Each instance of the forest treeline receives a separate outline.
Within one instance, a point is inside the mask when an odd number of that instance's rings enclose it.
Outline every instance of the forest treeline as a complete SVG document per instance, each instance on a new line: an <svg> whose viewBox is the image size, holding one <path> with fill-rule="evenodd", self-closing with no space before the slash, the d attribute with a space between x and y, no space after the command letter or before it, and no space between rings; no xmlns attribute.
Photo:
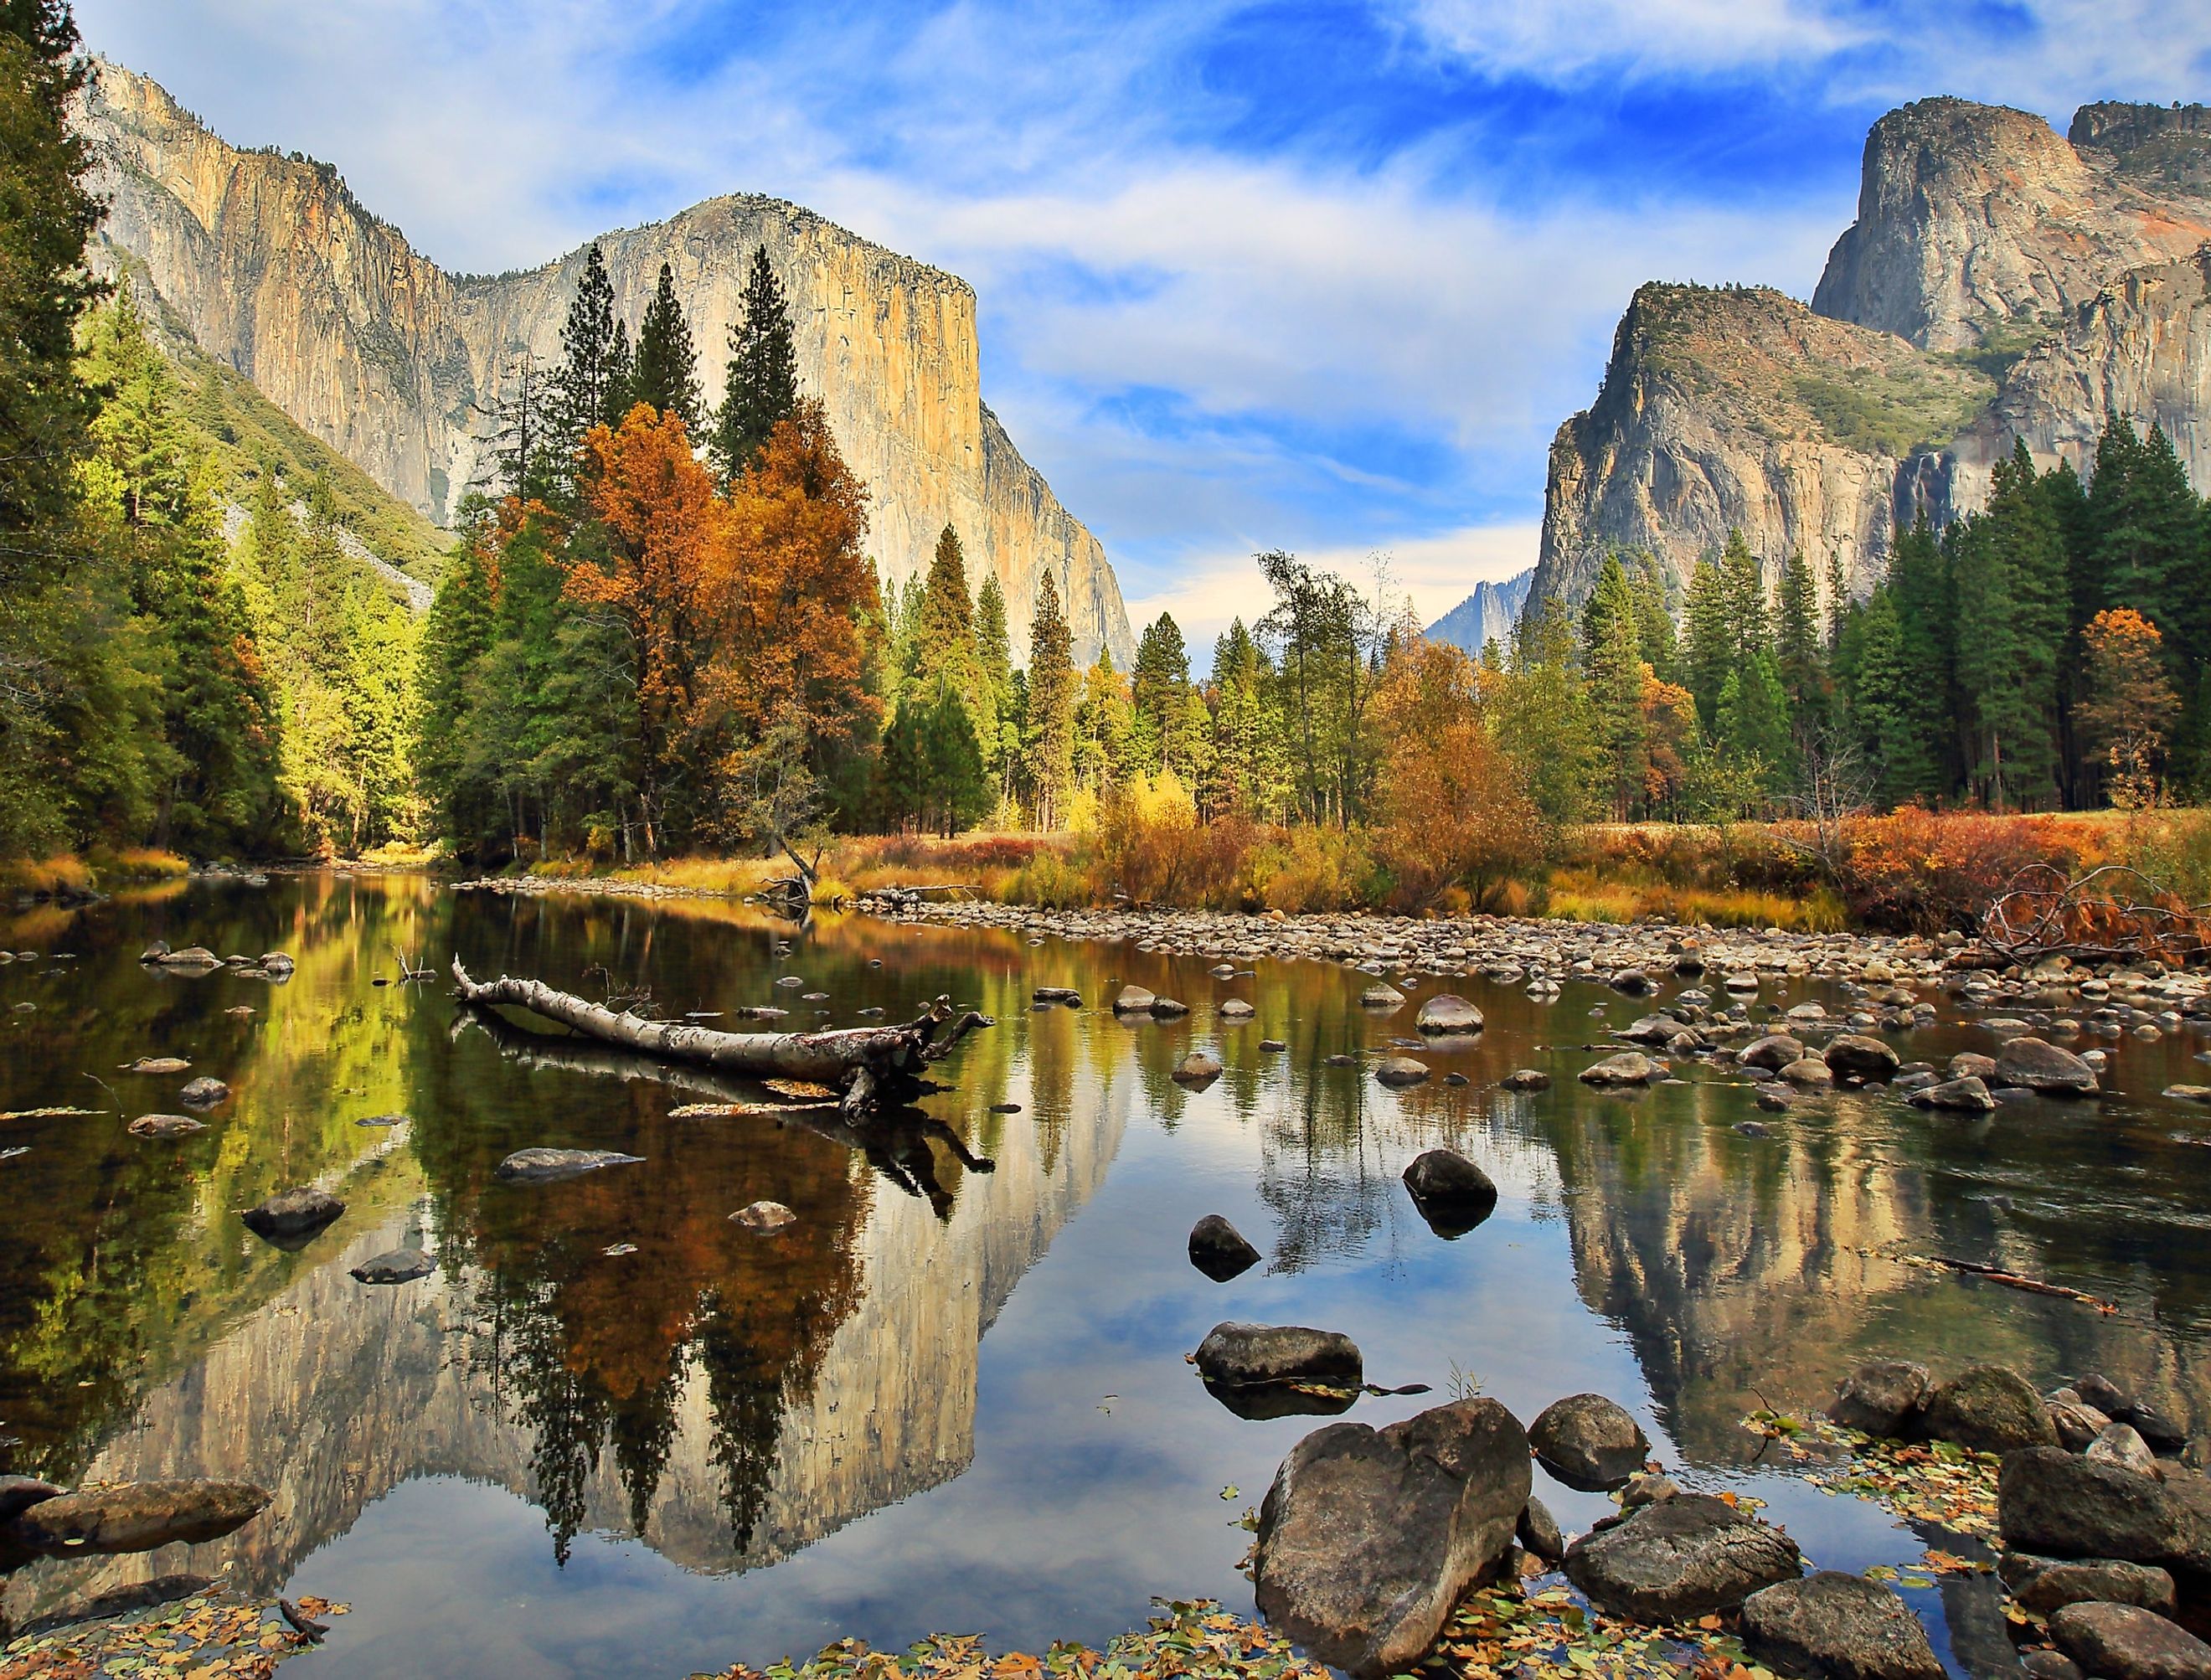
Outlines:
<svg viewBox="0 0 2211 1680"><path fill-rule="evenodd" d="M1579 822L1814 816L1905 804L2035 810L2194 798L2211 779L2211 516L2164 435L2113 424L2085 482L2065 465L2038 473L2023 450L1997 465L1984 511L1899 535L1886 580L1853 601L1832 563L1764 564L1735 537L1680 588L1650 556L1608 558L1584 603L1532 600L1511 641L1471 656L1424 637L1402 600L1277 551L1256 557L1266 601L1196 656L1170 616L1143 630L1132 670L1077 660L1056 577L1017 604L946 526L924 573L886 589L868 555L868 497L798 375L787 301L764 248L752 257L717 406L703 403L700 355L666 269L633 331L593 249L549 366L520 356L429 614L416 620L358 555L325 484L270 463L227 484L210 460L221 417L177 370L132 306L88 273L85 246L99 220L65 111L86 70L62 0L0 6L0 118L13 139L0 171L0 855L158 846L198 856L355 853L390 842L445 846L482 864L569 858L630 863L695 852L796 848L824 830L949 834L979 825L1118 836L1229 828L1361 835L1357 858L1399 902L1484 895Z"/></svg>

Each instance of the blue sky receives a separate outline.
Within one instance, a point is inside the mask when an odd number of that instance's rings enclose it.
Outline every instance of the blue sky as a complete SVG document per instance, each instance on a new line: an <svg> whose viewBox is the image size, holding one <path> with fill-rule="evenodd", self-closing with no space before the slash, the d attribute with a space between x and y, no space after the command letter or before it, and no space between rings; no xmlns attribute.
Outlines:
<svg viewBox="0 0 2211 1680"><path fill-rule="evenodd" d="M359 197L443 264L478 270L534 265L610 227L650 221L730 190L778 194L973 282L980 296L984 394L1072 511L1102 537L1139 620L1166 607L1199 636L1254 604L1251 553L1281 546L1362 573L1374 554L1427 618L1534 559L1550 435L1593 395L1620 309L1642 279L1765 282L1807 297L1830 243L1851 219L1864 130L1887 107L1939 92L2019 106L2063 123L2086 100L2211 98L2211 7L2198 0L1395 0L1394 3L939 4L832 0L788 8L666 0L77 0L88 45L155 77L228 139L303 150L337 164Z"/></svg>

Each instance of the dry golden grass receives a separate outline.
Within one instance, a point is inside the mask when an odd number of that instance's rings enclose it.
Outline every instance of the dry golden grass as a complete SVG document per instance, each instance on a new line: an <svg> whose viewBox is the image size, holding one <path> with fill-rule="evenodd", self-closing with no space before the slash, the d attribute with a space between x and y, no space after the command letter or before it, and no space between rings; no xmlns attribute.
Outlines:
<svg viewBox="0 0 2211 1680"><path fill-rule="evenodd" d="M44 859L21 859L0 861L0 891L41 895L89 890L94 882L93 870L83 859L65 853Z"/></svg>

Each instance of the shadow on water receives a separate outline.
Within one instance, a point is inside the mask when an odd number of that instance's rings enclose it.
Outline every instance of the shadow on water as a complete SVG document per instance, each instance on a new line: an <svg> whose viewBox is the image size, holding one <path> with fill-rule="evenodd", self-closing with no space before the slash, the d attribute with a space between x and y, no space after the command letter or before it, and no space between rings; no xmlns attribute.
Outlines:
<svg viewBox="0 0 2211 1680"><path fill-rule="evenodd" d="M97 1591L186 1568L354 1604L318 1662L342 1674L680 1672L810 1649L847 1632L892 1647L940 1628L984 1628L1005 1645L1105 1636L1141 1622L1153 1593L1250 1601L1237 1523L1324 1398L1239 1416L1210 1397L1183 1357L1221 1319L1310 1324L1350 1332L1377 1384L1435 1392L1325 1397L1325 1409L1379 1424L1475 1387L1529 1417L1559 1395L1593 1388L1629 1404L1676 1476L1758 1495L1824 1567L1911 1562L1923 1542L1872 1507L1808 1489L1740 1421L1758 1403L1808 1408L1860 1358L2002 1359L2042 1383L2100 1368L2202 1430L2211 1331L2211 1161L2204 1116L2153 1095L2190 1075L2198 1039L2113 1044L2117 1101L2023 1106L1977 1126L1928 1117L1877 1091L1835 1095L1740 1134L1751 1093L1710 1069L1626 1101L1575 1083L1626 1004L1584 986L1549 1005L1477 979L1398 981L1403 1010L1362 1010L1357 968L1281 963L1215 979L1211 960L822 915L797 926L728 903L457 895L416 878L306 876L261 889L210 882L0 925L0 945L41 955L0 967L0 1111L98 1109L1 1122L0 1317L0 1467L58 1478L244 1476L276 1495L270 1510L226 1540L132 1557L49 1561L16 1573L0 1604L18 1622ZM793 1028L900 1018L940 992L999 1018L937 1070L950 1089L859 1126L763 1089L454 1009L441 984L396 985L398 954L632 995L719 1022L772 1005ZM1480 1161L1500 1192L1485 1218L1425 1217L1399 1174L1439 1144ZM237 1211L300 1183L342 1195L347 1215L289 1255L247 1235ZM136 958L152 938L297 959L288 982L149 973ZM616 1149L642 1160L553 1185L506 1184L497 1163L531 1144ZM233 1089L195 1136L142 1140L124 1129L204 1072ZM1421 997L1447 987L1475 998L1489 1026L1472 1039L1403 1045ZM1263 1257L1219 1282L1190 1265L1185 1238L1204 1213L1227 1215ZM1928 1263L1996 1261L2109 1304L2023 1295ZM373 1289L348 1268L402 1245L436 1254L430 1278ZM1097 1004L1128 982L1185 1001L1183 1021L1118 1020ZM1958 1022L1896 1039L1908 1057L1990 1047L1987 1030ZM1965 1641L1987 1607L1927 1592L1914 1608ZM1372 1078L1373 1060L1402 1052L1438 1076L1401 1093ZM797 1215L772 1235L730 1217L763 1199ZM1224 1064L1202 1091L1172 1077L1198 1047ZM1609 1507L1546 1482L1570 1527ZM1030 1009L1035 986L1072 987L1090 1007ZM1521 1066L1552 1073L1548 1092L1498 1089ZM175 1077L120 1072L142 1055L189 1061ZM1808 984L1759 1007L1838 995Z"/></svg>

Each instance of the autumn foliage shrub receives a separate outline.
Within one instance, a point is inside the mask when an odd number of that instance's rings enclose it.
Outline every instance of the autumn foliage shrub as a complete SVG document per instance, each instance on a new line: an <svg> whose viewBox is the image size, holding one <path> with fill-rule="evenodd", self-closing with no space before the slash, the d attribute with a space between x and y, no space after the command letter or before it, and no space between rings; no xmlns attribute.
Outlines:
<svg viewBox="0 0 2211 1680"><path fill-rule="evenodd" d="M1838 887L1856 925L1881 931L1928 934L1973 929L1990 905L2033 865L2044 864L2070 876L2081 866L2085 827L2055 818L1935 812L1906 807L1888 816L1854 819L1842 826L1843 855L1835 862Z"/></svg>

